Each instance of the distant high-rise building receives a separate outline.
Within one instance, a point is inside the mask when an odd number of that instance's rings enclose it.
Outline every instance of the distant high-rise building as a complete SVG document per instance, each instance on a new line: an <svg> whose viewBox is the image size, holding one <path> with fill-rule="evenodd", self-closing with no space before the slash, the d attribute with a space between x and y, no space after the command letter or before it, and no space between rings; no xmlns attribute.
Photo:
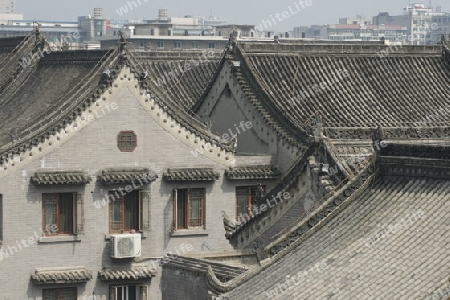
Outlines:
<svg viewBox="0 0 450 300"><path fill-rule="evenodd" d="M441 39L441 35L447 33L450 27L449 22L449 14L442 12L442 7L433 7L422 4L408 4L404 9L404 14L400 15L392 16L387 12L383 12L373 18L373 25L395 25L406 26L408 30L406 37L404 37L404 43L414 45L436 44Z"/></svg>
<svg viewBox="0 0 450 300"><path fill-rule="evenodd" d="M0 0L0 14L5 13L14 13L15 9L15 0Z"/></svg>
<svg viewBox="0 0 450 300"><path fill-rule="evenodd" d="M362 16L358 15L354 18L339 18L339 24L313 25L309 27L302 26L293 28L292 36L295 38L302 38L317 39L339 41L367 41L376 42L382 40L387 44L418 45L429 45L436 44L441 40L443 35L446 36L450 33L450 13L443 13L441 7L433 7L422 4L409 4L404 9L404 14L392 16L387 12L381 12L372 18L372 22Z"/></svg>
<svg viewBox="0 0 450 300"><path fill-rule="evenodd" d="M94 19L103 19L103 8L94 8Z"/></svg>

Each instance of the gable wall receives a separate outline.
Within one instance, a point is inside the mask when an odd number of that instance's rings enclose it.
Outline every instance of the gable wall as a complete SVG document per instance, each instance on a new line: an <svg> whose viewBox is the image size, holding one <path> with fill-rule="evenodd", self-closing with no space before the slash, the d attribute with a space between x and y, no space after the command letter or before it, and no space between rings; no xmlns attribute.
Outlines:
<svg viewBox="0 0 450 300"><path fill-rule="evenodd" d="M282 140L274 129L266 124L262 116L246 97L232 70L230 63L226 61L216 81L213 85L207 97L198 112L199 117L205 120L212 119L213 125L222 130L228 130L228 128L234 128L235 119L242 116L242 121L251 121L253 126L252 132L264 146L262 149L273 156L272 164L276 166L283 172L287 170L299 156L299 149L290 145ZM231 113L229 97L224 97L224 91L227 86L230 88L232 97L239 108L239 113ZM248 143L244 141L243 152L247 149L252 150L252 143L254 143L254 137ZM243 136L242 140L245 140L249 136ZM238 135L238 148L240 138Z"/></svg>
<svg viewBox="0 0 450 300"><path fill-rule="evenodd" d="M0 281L3 285L16 287L2 296L14 299L40 299L42 287L33 285L30 281L30 275L38 268L83 266L93 271L94 279L85 284L69 286L78 286L78 295L91 295L94 289L98 299L107 299L109 284L103 284L96 278L98 271L104 267L115 268L133 265L133 261L113 262L109 256L108 223L108 207L96 208L93 200L101 200L112 188L96 183L96 178L103 169L140 166L156 170L159 179L143 188L151 192L151 230L144 233L147 237L142 240L142 258L160 257L164 251L177 252L182 244L191 244L194 252L202 251L202 245L205 241L216 250L232 250L225 236L221 213L223 209L230 217L235 215L235 187L250 184L244 181L229 181L224 178L224 171L233 159L225 157L225 152L217 147L206 153L209 157L192 155L193 147L202 145L202 141L197 141L176 124L172 127L170 117L163 121L164 114L153 104L145 103L128 71L126 70L118 77L122 78L113 89L113 93L92 107L99 117L86 125L68 131L68 135L61 134L60 140L53 138L45 143L26 153L3 166L0 176L0 192L3 196L4 210L4 245L1 249L16 245L15 239L32 237L36 231L39 235L42 222L42 192L78 192L84 194L85 235L81 235L78 242L47 243L33 244L0 262ZM172 237L169 233L172 227L172 188L202 187L206 188L206 235ZM29 184L29 177L38 170L83 170L94 179L91 183L81 187L35 187ZM162 172L171 167L212 167L222 175L216 182L201 183L167 183L162 178ZM138 147L133 153L122 153L117 149L116 138L120 130L133 130L138 136ZM150 286L151 300L160 298L158 276ZM146 259L142 263L152 265L150 260Z"/></svg>
<svg viewBox="0 0 450 300"><path fill-rule="evenodd" d="M210 115L210 118L213 120L212 129L214 133L222 137L226 134L225 138L231 139L231 135L237 135L237 149L236 147L237 154L270 154L269 144L255 133L254 124L253 125L254 120L249 120L241 110L233 94L227 95L226 89L220 96L216 105Z"/></svg>

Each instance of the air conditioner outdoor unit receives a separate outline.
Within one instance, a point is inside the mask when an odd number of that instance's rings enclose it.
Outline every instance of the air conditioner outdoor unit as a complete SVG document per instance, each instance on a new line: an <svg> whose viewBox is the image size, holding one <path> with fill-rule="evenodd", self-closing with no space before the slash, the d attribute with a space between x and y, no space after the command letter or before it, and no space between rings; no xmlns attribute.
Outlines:
<svg viewBox="0 0 450 300"><path fill-rule="evenodd" d="M111 257L116 258L132 258L141 256L141 234L118 234L116 235L111 235Z"/></svg>

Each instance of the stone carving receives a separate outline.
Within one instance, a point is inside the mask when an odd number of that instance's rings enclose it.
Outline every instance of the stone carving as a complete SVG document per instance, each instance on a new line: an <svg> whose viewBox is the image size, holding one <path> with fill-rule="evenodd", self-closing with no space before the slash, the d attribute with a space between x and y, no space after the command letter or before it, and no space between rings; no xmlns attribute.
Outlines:
<svg viewBox="0 0 450 300"><path fill-rule="evenodd" d="M229 216L223 211L220 213L222 213L223 221L226 233L226 237L228 238L236 229L236 226Z"/></svg>
<svg viewBox="0 0 450 300"><path fill-rule="evenodd" d="M269 248L270 249L265 249L272 257L274 256L299 239L302 235L315 226L319 223L329 215L336 209L346 200L354 195L367 181L373 173L374 168L370 168L371 164L367 160L368 164L366 167L357 177L353 182L348 184L348 187L344 191L339 194L335 195L333 201L330 202L324 207L315 213L307 222L302 225L297 229L286 235L283 240Z"/></svg>

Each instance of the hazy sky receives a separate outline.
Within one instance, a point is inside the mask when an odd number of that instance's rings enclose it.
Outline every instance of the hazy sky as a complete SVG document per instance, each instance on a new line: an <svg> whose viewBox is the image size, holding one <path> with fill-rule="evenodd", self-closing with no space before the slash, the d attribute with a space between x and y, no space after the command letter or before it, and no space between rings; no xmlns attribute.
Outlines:
<svg viewBox="0 0 450 300"><path fill-rule="evenodd" d="M391 14L401 14L403 7L409 3L429 3L429 0L422 2L418 1L394 0L311 0L311 6L303 8L297 3L301 0L262 0L258 1L228 0L118 0L17 0L17 12L24 14L25 19L38 20L76 20L78 16L92 14L93 7L103 7L105 18L118 19L155 19L159 8L167 8L170 16L198 15L205 16L214 15L234 23L259 25L262 20L269 20L271 15L275 17L276 13L287 11L286 18L278 17L284 20L280 22L276 20L277 24L273 29L278 30L291 30L294 26L330 23L338 23L339 17L353 17L357 14L363 15L369 18L385 10ZM450 12L450 0L432 0L432 6L442 6L443 11ZM116 11L127 5L129 12L120 16ZM130 1L135 1L139 7L130 10L128 5ZM290 7L294 13L288 12ZM296 9L296 4L300 9Z"/></svg>

